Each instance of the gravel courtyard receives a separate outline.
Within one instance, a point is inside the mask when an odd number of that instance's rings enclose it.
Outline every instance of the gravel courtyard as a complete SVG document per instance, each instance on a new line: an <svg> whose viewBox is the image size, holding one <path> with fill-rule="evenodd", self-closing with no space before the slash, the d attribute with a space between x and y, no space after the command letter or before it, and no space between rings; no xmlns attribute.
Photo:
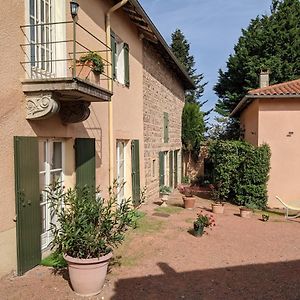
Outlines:
<svg viewBox="0 0 300 300"><path fill-rule="evenodd" d="M271 213L269 222L262 222L258 213L253 215L251 219L245 219L238 216L238 207L227 204L223 215L215 215L216 226L206 234L198 239L189 232L197 214L201 209L209 211L210 207L210 201L203 198L197 198L195 209L191 211L182 209L181 195L175 191L170 197L169 207L161 209L157 204L149 203L140 208L147 214L141 220L138 228L128 233L127 241L114 253L114 259L103 290L99 295L90 299L154 299L300 299L300 241L299 236L300 224L299 219L292 221L285 221L283 216ZM83 299L70 290L66 270L55 273L49 268L40 266L20 277L8 276L0 280L0 299Z"/></svg>

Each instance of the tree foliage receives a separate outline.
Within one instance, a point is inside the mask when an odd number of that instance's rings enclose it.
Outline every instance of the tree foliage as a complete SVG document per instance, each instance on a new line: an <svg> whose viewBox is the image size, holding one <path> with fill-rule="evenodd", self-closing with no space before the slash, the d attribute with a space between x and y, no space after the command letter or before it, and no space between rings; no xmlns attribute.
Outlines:
<svg viewBox="0 0 300 300"><path fill-rule="evenodd" d="M194 152L198 153L200 148L200 144L204 139L204 133L205 127L203 115L203 112L201 112L199 106L195 103L186 103L183 109L182 118L182 141L184 150L186 150L190 152Z"/></svg>
<svg viewBox="0 0 300 300"><path fill-rule="evenodd" d="M271 7L271 15L266 15L258 16L251 21L247 29L242 30L242 34L234 48L234 54L230 55L227 62L227 71L219 70L219 77L214 89L219 98L216 107L216 111L223 116L227 116L250 89L259 87L259 72L266 69L270 70L270 84L292 80L300 76L300 0L273 0Z"/></svg>
<svg viewBox="0 0 300 300"><path fill-rule="evenodd" d="M195 61L194 56L190 55L190 45L186 39L184 35L180 29L176 29L174 33L173 33L171 37L172 39L171 48L174 54L185 69L193 81L197 89L193 90L186 91L186 102L193 103L197 103L201 106L206 102L200 102L200 98L203 96L204 86L208 83L202 83L203 78L204 78L203 74L196 74L197 71L195 67Z"/></svg>

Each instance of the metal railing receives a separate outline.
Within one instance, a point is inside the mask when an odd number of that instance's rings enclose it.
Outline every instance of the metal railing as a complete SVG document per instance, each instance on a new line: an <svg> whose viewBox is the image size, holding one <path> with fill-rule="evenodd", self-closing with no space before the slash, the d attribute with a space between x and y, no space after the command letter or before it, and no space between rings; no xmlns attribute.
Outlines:
<svg viewBox="0 0 300 300"><path fill-rule="evenodd" d="M20 26L25 38L25 43L20 45L26 59L20 62L27 75L27 79L35 79L39 80L43 79L66 78L70 77L77 78L88 81L98 86L108 89L109 81L113 79L108 76L111 65L108 60L108 55L111 55L111 49L94 33L92 33L76 21L68 21L64 22L60 22L33 24ZM101 57L104 71L100 74L93 73L93 64L88 62L81 62L81 58L91 52L97 53Z"/></svg>

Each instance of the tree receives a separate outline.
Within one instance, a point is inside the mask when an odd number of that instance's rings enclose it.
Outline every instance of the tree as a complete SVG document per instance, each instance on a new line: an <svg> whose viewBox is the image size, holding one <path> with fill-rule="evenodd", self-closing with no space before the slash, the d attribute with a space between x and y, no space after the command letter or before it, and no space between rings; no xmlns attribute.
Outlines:
<svg viewBox="0 0 300 300"><path fill-rule="evenodd" d="M300 74L300 28L299 24L300 16L300 0L273 0L271 7L271 15L266 15L258 16L251 21L247 29L242 30L242 34L234 48L234 54L230 55L227 62L227 71L219 70L219 77L214 89L219 98L215 110L223 116L227 116L247 93L251 89L259 87L259 74L261 70L270 70L270 84L278 83L299 78Z"/></svg>
<svg viewBox="0 0 300 300"><path fill-rule="evenodd" d="M186 163L185 170L187 170L187 164L191 162L192 158L192 154L198 157L198 154L200 149L200 145L204 138L205 124L203 114L200 110L198 103L186 103L183 109L182 118L182 138L183 148L188 154L188 160Z"/></svg>
<svg viewBox="0 0 300 300"><path fill-rule="evenodd" d="M173 33L171 37L172 39L171 48L174 54L185 69L193 81L197 89L193 90L186 91L186 102L193 103L197 103L201 106L208 101L200 102L202 96L204 91L204 86L208 83L201 83L204 77L203 74L196 74L195 63L194 57L189 53L190 45L186 39L184 35L180 29L176 29L174 33Z"/></svg>

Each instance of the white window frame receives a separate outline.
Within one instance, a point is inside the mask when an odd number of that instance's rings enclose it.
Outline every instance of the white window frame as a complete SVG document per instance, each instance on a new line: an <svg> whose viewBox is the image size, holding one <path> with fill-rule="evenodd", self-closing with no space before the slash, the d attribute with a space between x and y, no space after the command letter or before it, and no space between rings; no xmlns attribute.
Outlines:
<svg viewBox="0 0 300 300"><path fill-rule="evenodd" d="M59 139L40 139L39 142L43 144L43 151L45 151L45 162L44 169L39 171L40 178L44 173L45 177L43 188L41 184L40 185L43 189L51 183L51 175L56 172L61 172L61 182L64 183L65 153L65 144L63 140ZM51 226L50 223L53 222L53 218L51 221L51 215L50 204L47 199L47 193L41 189L41 199L40 203L41 211L41 225L43 230L43 213L42 211L44 205L45 209L45 231L41 233L41 247L42 251L48 249L49 245L53 238L50 230ZM62 162L61 168L53 169L51 167L51 163L53 151L53 144L56 142L61 143L61 148Z"/></svg>

